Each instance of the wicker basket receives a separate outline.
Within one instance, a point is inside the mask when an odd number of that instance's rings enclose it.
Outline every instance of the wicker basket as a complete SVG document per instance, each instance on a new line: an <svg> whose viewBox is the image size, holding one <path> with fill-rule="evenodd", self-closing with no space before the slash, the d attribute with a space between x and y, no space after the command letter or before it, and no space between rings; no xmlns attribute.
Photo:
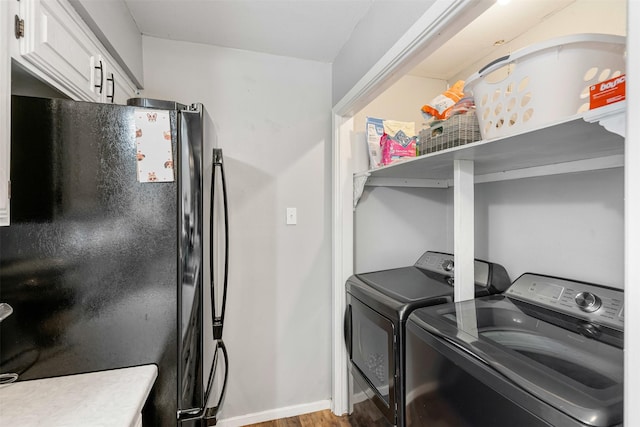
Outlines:
<svg viewBox="0 0 640 427"><path fill-rule="evenodd" d="M455 147L477 141L482 139L478 121L474 110L467 113L455 115L447 119L419 132L418 143L418 155L422 155Z"/></svg>

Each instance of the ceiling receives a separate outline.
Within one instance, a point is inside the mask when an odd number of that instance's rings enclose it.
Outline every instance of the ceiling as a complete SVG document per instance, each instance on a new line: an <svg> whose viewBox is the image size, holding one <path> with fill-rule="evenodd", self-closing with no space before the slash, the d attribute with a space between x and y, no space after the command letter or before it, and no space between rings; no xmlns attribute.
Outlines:
<svg viewBox="0 0 640 427"><path fill-rule="evenodd" d="M331 63L349 38L358 23L375 3L388 0L125 0L130 12L142 34L161 38L200 43Z"/></svg>
<svg viewBox="0 0 640 427"><path fill-rule="evenodd" d="M378 8L393 2L398 9L416 2L433 0L124 0L142 34L161 38L227 47L310 60L332 63L359 23ZM409 74L419 76L447 80L496 51L495 43L502 39L507 44L569 5L576 3L620 3L620 0L512 0L499 0L481 16L427 58ZM517 48L517 42L511 46Z"/></svg>
<svg viewBox="0 0 640 427"><path fill-rule="evenodd" d="M577 0L513 0L505 4L496 3L480 16L446 42L446 44L432 54L412 71L411 75L439 79L448 80L454 75L470 66L480 59L491 55L496 51L496 47L510 43L515 39L554 14Z"/></svg>

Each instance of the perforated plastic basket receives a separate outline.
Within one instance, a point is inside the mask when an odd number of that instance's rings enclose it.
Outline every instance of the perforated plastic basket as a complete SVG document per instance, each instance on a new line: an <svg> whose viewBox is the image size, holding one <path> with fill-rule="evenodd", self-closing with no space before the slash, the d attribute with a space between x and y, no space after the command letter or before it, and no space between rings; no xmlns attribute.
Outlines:
<svg viewBox="0 0 640 427"><path fill-rule="evenodd" d="M589 89L591 85L625 73L625 37L601 34L579 34L553 39L521 49L510 55L495 60L467 79L465 92L473 94L482 138L489 139L525 131L589 110Z"/></svg>

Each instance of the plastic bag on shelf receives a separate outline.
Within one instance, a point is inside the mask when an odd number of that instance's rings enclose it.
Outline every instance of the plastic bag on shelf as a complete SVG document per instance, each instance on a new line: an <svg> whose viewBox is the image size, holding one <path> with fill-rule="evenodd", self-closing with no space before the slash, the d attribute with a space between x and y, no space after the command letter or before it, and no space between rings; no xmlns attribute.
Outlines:
<svg viewBox="0 0 640 427"><path fill-rule="evenodd" d="M404 158L416 157L416 141L415 122L404 122L392 120L383 120L384 134L380 141L382 156L382 164L387 165Z"/></svg>
<svg viewBox="0 0 640 427"><path fill-rule="evenodd" d="M370 169L374 169L382 165L382 159L381 146L380 142L382 137L384 134L383 119L368 117L366 119L366 139L367 149L369 156L369 165Z"/></svg>
<svg viewBox="0 0 640 427"><path fill-rule="evenodd" d="M429 103L423 106L421 110L426 119L433 117L439 120L443 120L448 118L455 104L464 97L464 81L459 80L452 86L436 97Z"/></svg>

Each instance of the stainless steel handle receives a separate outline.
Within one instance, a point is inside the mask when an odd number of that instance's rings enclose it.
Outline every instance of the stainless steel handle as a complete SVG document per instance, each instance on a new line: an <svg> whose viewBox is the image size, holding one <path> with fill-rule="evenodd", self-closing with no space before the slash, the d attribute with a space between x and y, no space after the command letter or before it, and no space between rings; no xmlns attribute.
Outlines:
<svg viewBox="0 0 640 427"><path fill-rule="evenodd" d="M215 426L217 422L217 416L225 396L228 378L229 359L227 351L223 341L219 340L216 347L213 365L209 374L202 408L191 408L177 411L178 420L183 422L188 421L194 421L199 420L198 427L204 427ZM207 406L210 399L217 366L216 366L218 354L218 350L222 351L225 372L221 391L215 406L211 407Z"/></svg>
<svg viewBox="0 0 640 427"><path fill-rule="evenodd" d="M218 340L222 338L222 334L225 314L229 267L229 236L228 207L226 181L222 153L222 149L213 149L213 165L212 170L210 218L211 223L210 230L210 244L214 243L214 208L216 168L220 168L220 174L222 191L225 237L225 254L223 280L221 303L220 313L216 312L215 300L214 277L214 266L212 253L210 254L211 290L211 301L213 329L213 339Z"/></svg>
<svg viewBox="0 0 640 427"><path fill-rule="evenodd" d="M224 359L225 373L222 388L217 402L214 407L206 407L203 416L203 420L206 427L215 426L217 422L217 416L225 396L229 370L229 361L227 351L223 341L219 339L218 344L218 348L221 349ZM212 367L212 371L209 378L206 395L205 406L207 404L211 390L215 371L215 367Z"/></svg>
<svg viewBox="0 0 640 427"><path fill-rule="evenodd" d="M13 308L9 304L5 303L0 303L0 322L4 320L8 317L13 313ZM0 385L8 384L15 382L18 378L18 374L14 373L5 373L0 375Z"/></svg>
<svg viewBox="0 0 640 427"><path fill-rule="evenodd" d="M0 322L7 318L8 317L13 313L13 309L9 304L5 303L0 303Z"/></svg>

